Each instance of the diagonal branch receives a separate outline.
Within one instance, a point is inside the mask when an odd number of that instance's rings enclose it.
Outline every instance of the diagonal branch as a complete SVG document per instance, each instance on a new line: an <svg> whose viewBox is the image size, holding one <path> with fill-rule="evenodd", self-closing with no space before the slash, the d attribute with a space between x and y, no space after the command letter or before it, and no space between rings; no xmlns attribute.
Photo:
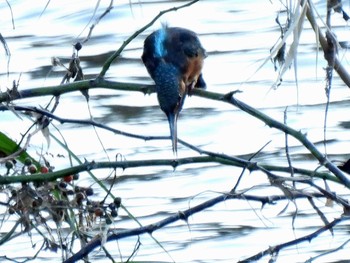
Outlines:
<svg viewBox="0 0 350 263"><path fill-rule="evenodd" d="M350 187L350 181L348 177L335 165L323 154L319 151L313 143L307 139L306 135L303 134L299 131L295 130L284 124L275 120L262 112L235 98L234 98L233 94L236 92L231 92L223 96L216 93L200 90L196 89L193 93L200 96L205 95L205 97L223 101L233 105L247 113L252 116L262 121L270 127L272 127L284 132L285 133L292 136L304 145L312 154L317 160L334 174L345 186Z"/></svg>
<svg viewBox="0 0 350 263"><path fill-rule="evenodd" d="M180 6L161 11L158 15L154 17L151 21L140 29L135 32L125 41L124 42L119 49L112 54L107 60L103 66L101 71L99 75L99 78L103 78L108 70L112 62L118 57L119 57L122 52L127 45L140 34L155 23L160 17L169 12L176 11L183 8L190 6L199 1L200 0L194 0L190 2Z"/></svg>
<svg viewBox="0 0 350 263"><path fill-rule="evenodd" d="M138 236L146 233L151 234L157 230L162 228L177 221L182 220L187 222L189 217L206 209L214 206L217 204L231 199L248 200L261 202L263 205L267 203L273 204L277 200L285 199L285 196L277 196L261 197L249 195L242 194L222 194L218 196L203 202L200 204L183 211L180 211L157 222L137 228L124 230L112 231L107 238L107 242L121 239L132 236ZM66 263L75 262L83 258L95 249L101 245L101 237L97 235L97 236L90 241L87 245L64 262ZM309 196L301 194L295 197L299 198L304 198Z"/></svg>
<svg viewBox="0 0 350 263"><path fill-rule="evenodd" d="M237 107L252 116L264 122L269 126L284 132L300 141L312 154L315 158L338 178L342 184L349 188L350 186L350 181L348 177L322 153L320 152L312 142L308 140L306 136L299 131L295 130L284 124L273 119L262 112L233 97L234 91L225 95L223 94L211 92L199 89L193 89L193 95L219 101L225 102L233 105ZM154 85L147 85L149 86L126 83L121 83L109 81L102 79L82 82L74 82L83 84L84 89L88 89L90 87L102 87L121 90L129 89L133 91L145 92L146 90L150 92L154 92ZM53 88L55 89L54 93L58 92L65 93L81 89L80 85L74 86L68 85L69 90L60 88L60 86ZM28 92L23 91L19 93L28 96L28 97L34 95L27 91ZM8 110L5 106L2 110ZM51 90L49 89L44 92L48 92ZM131 135L135 137L139 135Z"/></svg>
<svg viewBox="0 0 350 263"><path fill-rule="evenodd" d="M302 242L308 241L309 242L313 239L318 236L324 232L329 230L331 229L342 222L350 219L350 217L341 217L335 219L327 225L321 228L310 234L293 240L273 247L269 247L268 249L264 250L253 256L240 261L238 262L251 262L256 261L267 255L275 255L279 253L279 251L285 248L289 247L294 246Z"/></svg>

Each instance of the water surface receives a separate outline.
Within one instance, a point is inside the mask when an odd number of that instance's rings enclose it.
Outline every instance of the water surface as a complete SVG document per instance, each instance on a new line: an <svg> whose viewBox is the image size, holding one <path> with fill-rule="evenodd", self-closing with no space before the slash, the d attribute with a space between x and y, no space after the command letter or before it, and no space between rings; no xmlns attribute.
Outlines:
<svg viewBox="0 0 350 263"><path fill-rule="evenodd" d="M293 66L286 74L280 87L273 89L277 76L272 63L268 62L260 68L279 36L279 29L274 20L280 7L279 1L200 1L189 8L166 14L149 29L135 39L112 65L106 76L110 80L141 83L153 83L140 59L144 38L163 23L188 28L197 32L208 54L203 72L209 91L224 93L238 89L242 91L236 97L279 121L283 121L284 112L288 106L287 124L306 133L312 142L323 141L323 124L326 99L325 94L324 68L326 63L321 52L317 54L314 34L307 20L300 41L297 69L298 89L295 84L295 76ZM261 203L239 200L228 200L189 218L188 222L178 222L153 233L167 253L147 235L139 237L142 244L133 260L159 262L234 262L244 259L272 246L306 235L322 226L322 222L308 202L301 200L297 202L298 212L293 229L292 218L295 208L293 202L283 211L289 201L282 201L273 206L268 205L261 209ZM8 76L4 53L2 56L0 86L2 92L12 86L12 81L20 78L19 89L25 89L59 84L64 73L62 68L51 68L50 57L58 57L65 63L72 53L72 44L86 38L96 1L68 1L50 1L45 10L46 1L11 1L15 29L11 23L10 10L4 2L0 4L3 21L0 31L6 40L11 52ZM135 169L117 170L118 181L112 192L122 198L124 206L143 224L154 223L169 215L191 207L232 189L242 169L210 163L211 164L179 166L175 171L170 167L151 167ZM179 120L178 134L181 139L205 150L237 156L250 156L270 142L254 160L269 164L287 166L284 134L268 127L260 121L230 105L193 96L188 98ZM90 39L79 53L86 78L92 78L98 74L106 58L132 34L164 9L182 4L182 1L116 1L113 9L95 28ZM155 95L99 89L91 90L89 106L94 120L123 131L148 136L167 136L169 131L165 116L158 107ZM53 122L64 137L72 151L83 160L107 161L120 154L127 160L173 158L170 140L146 141L116 135L108 131L97 129L99 139L92 127ZM343 161L349 158L348 129L341 124L348 123L349 90L335 75L331 95L331 103L328 115L327 150L330 158ZM334 230L334 236L327 232L309 243L304 243L281 252L277 262L302 262L324 250L335 248L348 239L345 225ZM55 115L66 118L90 119L88 105L80 92L62 95ZM272 187L264 174L255 172L244 176L239 188L258 195L283 194L278 188ZM9 112L1 112L0 130L19 140L31 122L25 119L19 120ZM24 235L2 247L0 255L12 258L33 256L34 252L28 245L29 237ZM294 166L315 170L319 165L296 140L290 139L289 146ZM133 251L137 236L106 244L108 251L115 254L115 260L126 260ZM55 141L51 140L48 158L57 169L70 166L67 155ZM115 229L130 229L138 225L120 210L120 217L112 224ZM332 22L337 26L338 41L348 41L348 27L338 14ZM38 133L32 140L32 153L47 151L47 141ZM318 203L330 220L341 215L341 207L324 207L326 200L320 199ZM45 106L50 97L19 100L20 105ZM322 257L320 262L348 259L348 255L341 250L326 257ZM60 254L47 251L40 253L40 259L60 262ZM178 158L200 155L180 144ZM90 255L93 262L105 262L105 255L99 248ZM103 193L85 174L79 184L92 186L103 197ZM93 173L104 180L112 171L100 170ZM99 16L110 3L102 2L95 15ZM316 2L319 14L325 15L325 4ZM342 60L348 68L347 50L341 50ZM40 242L41 236L33 235L32 243ZM52 128L50 132L59 137L58 131ZM334 188L340 193L346 190ZM266 256L262 262L269 261Z"/></svg>

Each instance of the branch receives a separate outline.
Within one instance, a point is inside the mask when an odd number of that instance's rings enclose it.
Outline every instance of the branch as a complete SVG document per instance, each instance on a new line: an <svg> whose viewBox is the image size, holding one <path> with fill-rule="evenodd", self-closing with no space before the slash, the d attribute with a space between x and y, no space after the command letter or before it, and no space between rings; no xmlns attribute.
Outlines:
<svg viewBox="0 0 350 263"><path fill-rule="evenodd" d="M225 160L219 158L215 158L208 156L202 156L196 157L181 158L174 160L155 159L151 160L122 161L108 162L97 162L93 161L89 162L79 165L53 172L42 174L23 175L13 176L0 177L0 185L16 183L34 182L53 181L64 176L71 175L83 172L98 169L115 169L120 168L124 170L127 168L141 167L156 166L170 166L174 168L183 165L195 163L204 163L215 162L227 164L231 163L231 165L237 166L241 166L243 162L237 162Z"/></svg>
<svg viewBox="0 0 350 263"><path fill-rule="evenodd" d="M87 42L90 38L93 30L98 23L113 9L113 0L111 0L109 5L106 9L95 21L90 27L88 34L84 40L82 42L83 44ZM83 30L84 31L88 25L90 23L96 12L100 3L100 1L98 1L95 7L95 9L91 18L89 22Z"/></svg>
<svg viewBox="0 0 350 263"><path fill-rule="evenodd" d="M251 115L259 119L271 127L276 128L286 133L291 135L300 141L304 146L310 150L312 154L334 174L336 175L336 178L327 173L317 173L313 171L295 168L295 172L311 176L319 177L323 179L331 180L335 182L340 182L349 187L349 180L340 170L321 153L317 149L302 133L292 129L286 125L275 120L246 104L232 97L232 93L225 95L217 93L196 89L193 91L193 95L226 102L234 105ZM180 143L202 154L206 154L212 157L212 160L208 157L207 162L213 161L231 165L234 164L235 166L247 168L251 171L256 170L260 170L260 167L266 167L267 170L272 171L277 171L290 172L290 168L267 165L261 165L257 166L255 162L251 162L235 157L210 152L199 149L179 139ZM108 130L117 134L145 140L164 139L168 139L168 137L156 136L144 136L133 134L118 130L92 120L78 120L62 118L56 116L51 113L41 109L30 107L14 106L13 109L18 110L34 111L63 123L76 123L96 126ZM132 91L145 91L144 86L135 84L128 84L124 85L117 82L106 81L102 79L98 79L98 83L107 87L110 88L124 89L125 87L132 87ZM0 110L8 110L8 107L2 106ZM67 92L72 91L72 89L65 89L61 92ZM175 163L171 163L170 166L176 167ZM114 168L112 164L107 167L105 168ZM151 86L146 90L152 90L153 86ZM85 83L94 82L94 81L85 82ZM73 88L77 88L78 86L73 86ZM62 177L58 175L57 178ZM35 180L40 180L39 178Z"/></svg>
<svg viewBox="0 0 350 263"><path fill-rule="evenodd" d="M110 81L100 78L96 78L98 79L93 79L74 82L60 85L48 86L41 87L22 90L17 90L13 93L11 89L6 92L0 93L0 103L4 102L8 102L20 99L36 97L47 96L59 96L68 93L79 91L85 91L91 89L100 88L104 88L116 90L127 91L136 91L141 92L145 94L149 94L155 92L155 85L128 83Z"/></svg>
<svg viewBox="0 0 350 263"><path fill-rule="evenodd" d="M160 140L169 139L169 136L145 136L131 133L123 131L116 129L104 124L97 122L92 119L87 120L83 119L76 119L62 118L44 109L40 109L35 107L17 106L13 106L12 105L11 110L19 111L23 111L27 113L31 112L41 114L39 115L45 116L53 120L55 120L62 124L69 123L77 124L82 125L89 125L100 128L105 130L110 131L116 134L125 136L133 138L142 139L146 141L148 140L152 140L156 139ZM5 106L0 106L0 111L4 111L9 110L9 108Z"/></svg>
<svg viewBox="0 0 350 263"><path fill-rule="evenodd" d="M307 139L306 135L303 134L299 131L295 130L284 124L273 119L267 115L259 111L237 99L232 95L236 92L231 92L225 95L221 95L216 93L196 89L192 92L197 95L216 100L220 100L228 103L233 105L247 113L252 116L262 121L269 126L277 129L283 131L283 132L292 136L304 145L319 162L323 165L337 177L346 187L350 188L350 181L348 177L335 165L323 154L319 151L313 143Z"/></svg>
<svg viewBox="0 0 350 263"><path fill-rule="evenodd" d="M222 194L216 197L206 201L198 205L183 211L178 212L157 222L144 226L137 228L125 230L111 231L107 238L107 242L113 241L132 236L138 236L146 233L151 234L157 230L177 221L182 220L186 222L188 221L188 218L195 214L213 206L219 203L232 199L244 200L257 201L262 202L263 205L267 203L272 204L277 200L287 199L285 195L281 196L277 195L267 197L263 197L241 194ZM83 258L95 249L101 245L101 241L102 237L97 235L84 247L64 262L66 263L75 262ZM296 197L300 198L309 197L304 195L299 195Z"/></svg>
<svg viewBox="0 0 350 263"><path fill-rule="evenodd" d="M319 41L324 52L326 53L329 48L328 45L327 41L316 21L315 16L313 10L313 6L312 2L308 0L307 10L306 15L316 35L316 38L320 40ZM350 88L350 76L348 72L343 66L337 56L335 56L334 64L334 68L338 74L345 84Z"/></svg>
<svg viewBox="0 0 350 263"><path fill-rule="evenodd" d="M194 0L190 2L180 6L179 7L175 7L165 10L162 11L147 24L133 34L125 41L124 42L119 49L112 54L107 60L103 66L101 71L99 75L99 79L100 78L104 77L110 66L113 61L118 57L119 57L122 52L127 45L141 33L151 26L163 15L169 12L174 11L190 6L199 1L200 0Z"/></svg>
<svg viewBox="0 0 350 263"><path fill-rule="evenodd" d="M260 252L253 256L243 260L239 261L240 262L251 262L256 261L267 255L274 255L278 254L280 250L289 247L294 246L299 243L307 241L309 242L313 239L318 236L322 233L326 231L331 229L340 223L346 220L350 220L350 217L339 217L341 218L334 219L332 222L325 226L308 235L293 240L273 247L269 247L269 248L265 250Z"/></svg>

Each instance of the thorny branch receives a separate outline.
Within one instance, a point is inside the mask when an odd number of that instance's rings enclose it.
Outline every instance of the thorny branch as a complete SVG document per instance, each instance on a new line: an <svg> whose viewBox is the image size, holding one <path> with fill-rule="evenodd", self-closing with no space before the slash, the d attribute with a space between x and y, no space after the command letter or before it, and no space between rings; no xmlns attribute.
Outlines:
<svg viewBox="0 0 350 263"><path fill-rule="evenodd" d="M262 203L262 205L269 204L273 204L275 201L287 198L284 195L280 196L272 196L267 198L248 195L241 193L236 194L223 194L192 207L186 210L180 211L172 215L157 222L137 228L126 230L121 230L117 231L111 230L107 238L107 242L118 240L128 237L134 236L138 236L144 234L151 234L156 231L168 225L180 220L187 222L191 216L215 205L221 202L227 201L233 199L245 200L258 201ZM95 249L101 245L101 240L98 236L90 241L87 245L64 262L67 263L74 262L83 258L90 253ZM302 194L300 195L294 197L296 198L301 198L306 196ZM322 232L320 231L312 236L315 237Z"/></svg>
<svg viewBox="0 0 350 263"><path fill-rule="evenodd" d="M131 236L138 236L146 233L151 234L155 231L174 222L182 220L187 222L192 215L226 200L235 199L248 200L261 202L262 206L281 200L288 200L293 201L298 198L306 198L314 205L313 198L325 198L334 201L344 209L344 216L338 218L329 223L325 218L321 210L313 206L325 225L309 235L272 247L242 261L257 260L266 255L276 256L283 249L305 241L310 241L325 231L331 230L341 222L347 220L350 209L348 201L332 192L317 185L309 178L318 177L339 182L350 188L350 182L348 177L310 142L305 135L291 128L284 123L279 122L239 100L234 97L234 92L225 95L206 91L196 90L193 95L230 103L254 117L259 119L268 125L285 133L286 137L286 147L288 149L287 136L292 136L300 141L312 154L317 160L336 176L327 177L329 173L319 173L315 171L308 171L292 167L290 161L288 167L274 167L226 155L214 153L200 149L190 144L180 140L184 145L206 156L194 157L174 160L126 161L97 163L93 161L77 166L55 172L47 172L44 178L42 174L36 174L28 176L0 177L0 184L39 182L53 181L71 174L95 169L140 167L150 165L168 165L174 168L189 163L205 163L213 161L227 165L233 165L251 171L261 170L269 179L272 187L278 187L284 194L279 196L260 197L246 194L249 190L238 190L239 179L233 191L219 195L198 205L172 215L152 224L122 231L106 230L107 236L99 234L89 240L84 247L65 262L72 262L83 258L96 248L107 242ZM164 13L172 11L191 5L197 0L176 8L169 9L162 12L149 23L131 36L105 63L98 78L94 80L80 81L56 87L46 87L36 90L27 90L13 93L0 94L0 101L11 101L22 98L49 95L58 96L65 93L77 90L86 91L92 88L103 87L124 90L140 91L144 93L154 92L154 86L110 82L103 79L112 62L118 57L128 43L154 23ZM335 55L336 44L330 36L330 32L326 31L326 38L324 38L312 15L311 1L308 1L307 16L320 40L321 44L325 51L325 56L331 70L336 70L346 83L350 83L347 73ZM149 137L120 131L94 121L77 120L61 118L46 110L27 107L11 106L13 110L35 112L61 123L77 123L99 127L113 132L122 135L140 139L165 139L169 137ZM310 177L283 177L276 175L272 171L282 171L286 173L304 174ZM308 193L297 189L296 184L307 184L312 187L313 191ZM328 93L331 86L332 75L330 73ZM111 10L107 9L100 19ZM2 107L0 110L8 110L8 107ZM341 9L345 20L346 13ZM54 208L61 212L60 206ZM330 16L327 23L330 28ZM94 24L90 29L89 37L93 28ZM331 44L334 48L330 49Z"/></svg>

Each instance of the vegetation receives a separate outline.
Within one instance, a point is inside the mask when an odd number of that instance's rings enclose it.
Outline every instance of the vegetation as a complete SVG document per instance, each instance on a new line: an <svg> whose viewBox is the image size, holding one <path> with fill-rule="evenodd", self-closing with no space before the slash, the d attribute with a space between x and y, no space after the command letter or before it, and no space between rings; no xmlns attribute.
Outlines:
<svg viewBox="0 0 350 263"><path fill-rule="evenodd" d="M0 205L3 211L0 227L0 247L25 235L29 236L36 235L41 236L41 246L38 250L33 244L34 256L23 260L27 261L37 259L44 250L60 253L60 261L73 262L80 260L89 261L91 254L99 248L111 262L122 261L131 261L142 245L140 240L125 260L118 253L107 248L106 244L132 236L148 235L171 259L171 254L153 234L176 222L189 222L190 217L227 200L247 200L261 203L263 208L286 200L296 206L295 211L291 216L292 228L298 215L297 200L306 200L313 208L313 214L322 220L324 225L304 236L273 246L266 243L266 249L246 258L236 258L242 262L256 261L268 257L273 261L277 260L280 253L298 244L316 239L325 231L333 233L334 229L349 218L350 204L344 197L331 190L330 183L343 186L348 194L350 187L350 179L347 173L350 169L350 161L338 166L328 157L326 150L327 118L328 106L325 113L324 132L324 153L319 150L306 134L272 118L263 112L239 100L236 95L239 91L234 90L226 94L203 90L194 90L193 95L201 98L231 105L266 124L266 129L273 128L285 135L285 158L287 165L279 166L256 161L256 156L264 151L264 147L249 157L239 157L208 151L179 139L179 143L199 154L190 157L167 159L143 159L128 161L121 155L116 156L115 160L98 161L82 159L70 150L64 136L57 138L50 130L58 128L53 123L64 125L69 123L90 126L108 131L124 137L153 141L170 139L166 136L146 136L116 129L94 120L92 116L90 120L63 118L54 113L60 106L60 97L79 90L87 101L90 100L89 91L98 88L127 92L139 92L150 95L156 91L152 85L111 81L105 78L111 64L119 59L126 46L166 13L183 10L189 6L199 4L197 0L162 11L151 21L133 34L104 62L98 75L93 78L85 78L78 52L92 38L94 29L113 10L113 0L101 16L91 26L87 37L74 45L74 51L67 67L57 58L53 59L53 65L67 68L60 85L37 87L23 90L19 88L19 82L14 81L12 87L5 92L0 93L0 112L12 111L14 118L27 118L33 123L19 140L0 131L0 192L1 196ZM118 179L117 169L123 169L166 166L175 170L182 165L198 164L199 173L204 165L213 163L224 166L239 168L242 172L235 177L235 183L223 192L198 204L181 211L173 211L172 214L144 226L123 203L123 199L114 192ZM326 21L320 26L321 18L316 16L317 12L312 0L307 0L281 2L281 10L276 20L281 35L276 45L271 48L271 53L264 63L274 63L279 75L275 87L283 85L283 76L296 60L300 34L305 27L305 23L309 23L315 32L315 38L323 51L325 62L326 94L329 99L335 73L339 76L346 86L350 87L350 77L338 56L339 44L333 31L331 21L332 16L342 14L345 21L349 18L341 5L341 1L327 1ZM45 137L48 145L54 140L61 145L62 153L69 156L70 166L57 168L46 159L46 153L32 154L31 148L41 148L31 144L32 136L39 132ZM281 194L274 194L267 196L253 194L240 183L249 173L261 172L267 177L271 187L280 190ZM293 156L290 156L288 142L290 138L296 139L319 165L308 169L298 168L293 165ZM44 96L52 96L50 103L44 107L39 106L28 106L21 102L28 98L37 98ZM119 214L123 212L139 226L120 230L114 222L126 219ZM326 208L333 205L341 207L341 211L333 221L326 218ZM82 175L98 185L99 193L95 193L92 187L81 186ZM311 262L330 253L336 253L347 244L349 240L342 245L319 254L309 260ZM106 180L99 180L94 173L101 168L110 171ZM5 53L10 54L5 36L0 35ZM5 254L2 258L18 262L18 258L9 258ZM315 200L322 200L324 206L317 206ZM264 187L257 184L255 188Z"/></svg>

